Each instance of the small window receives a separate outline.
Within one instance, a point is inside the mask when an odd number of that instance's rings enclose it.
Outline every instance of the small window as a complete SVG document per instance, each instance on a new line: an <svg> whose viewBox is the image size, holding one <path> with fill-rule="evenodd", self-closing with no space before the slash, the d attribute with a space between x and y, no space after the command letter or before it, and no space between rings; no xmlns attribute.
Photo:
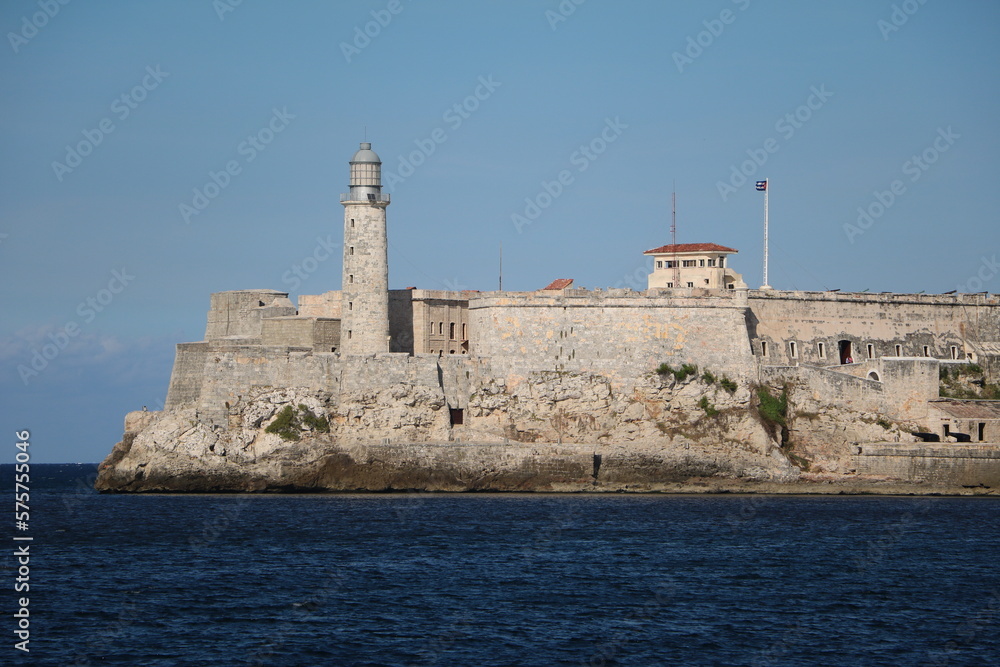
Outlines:
<svg viewBox="0 0 1000 667"><path fill-rule="evenodd" d="M350 227L353 228L355 227L355 219L350 219Z"/></svg>
<svg viewBox="0 0 1000 667"><path fill-rule="evenodd" d="M688 268L697 267L696 260L683 260L683 262L682 266Z"/></svg>
<svg viewBox="0 0 1000 667"><path fill-rule="evenodd" d="M348 282L352 284L354 283L354 275L350 273Z"/></svg>
<svg viewBox="0 0 1000 667"><path fill-rule="evenodd" d="M957 360L959 358L958 354L958 350L957 346L951 346L950 351L951 349L951 357L953 360Z"/></svg>
<svg viewBox="0 0 1000 667"><path fill-rule="evenodd" d="M867 352L867 357L870 359L874 358L874 348L873 344L867 344L866 348Z"/></svg>
<svg viewBox="0 0 1000 667"><path fill-rule="evenodd" d="M709 279L704 279L704 281L705 285L709 285L710 282Z"/></svg>
<svg viewBox="0 0 1000 667"><path fill-rule="evenodd" d="M692 282L687 282L687 287L692 288L694 287L694 283Z"/></svg>
<svg viewBox="0 0 1000 667"><path fill-rule="evenodd" d="M792 341L793 342L789 342L789 350L791 358L797 358L797 346L796 342Z"/></svg>
<svg viewBox="0 0 1000 667"><path fill-rule="evenodd" d="M902 356L902 354L901 345L897 344L896 344L894 350L895 348L895 355L898 357Z"/></svg>
<svg viewBox="0 0 1000 667"><path fill-rule="evenodd" d="M438 335L443 335L443 322L439 322L438 325Z"/></svg>
<svg viewBox="0 0 1000 667"><path fill-rule="evenodd" d="M716 260L714 259L709 259L708 262L708 266L711 267L715 267L716 265Z"/></svg>
<svg viewBox="0 0 1000 667"><path fill-rule="evenodd" d="M767 342L765 341L761 341L761 356L767 356Z"/></svg>
<svg viewBox="0 0 1000 667"><path fill-rule="evenodd" d="M348 338L349 340L352 339L352 330L348 330Z"/></svg>
<svg viewBox="0 0 1000 667"><path fill-rule="evenodd" d="M666 288L673 288L674 286L673 282L668 282L666 286L668 287Z"/></svg>
<svg viewBox="0 0 1000 667"><path fill-rule="evenodd" d="M349 248L349 255L354 255L354 248L355 247L351 246Z"/></svg>
<svg viewBox="0 0 1000 667"><path fill-rule="evenodd" d="M455 340L456 327L456 323L450 323L449 332L449 336L450 340ZM454 351L451 352L454 353Z"/></svg>
<svg viewBox="0 0 1000 667"><path fill-rule="evenodd" d="M818 352L819 358L824 359L826 358L826 354L825 343L819 341L818 346Z"/></svg>
<svg viewBox="0 0 1000 667"><path fill-rule="evenodd" d="M429 332L432 336L434 333L434 322L430 322L430 330Z"/></svg>
<svg viewBox="0 0 1000 667"><path fill-rule="evenodd" d="M463 322L462 327L462 337L463 341L468 339L467 332L467 324Z"/></svg>
<svg viewBox="0 0 1000 667"><path fill-rule="evenodd" d="M656 268L658 268L658 269L663 267L663 261L657 261L656 264Z"/></svg>
<svg viewBox="0 0 1000 667"><path fill-rule="evenodd" d="M700 260L699 261L699 266L701 267L705 267L705 261L706 260L702 259Z"/></svg>
<svg viewBox="0 0 1000 667"><path fill-rule="evenodd" d="M349 302L349 306L348 310L351 311L353 311L353 302Z"/></svg>
<svg viewBox="0 0 1000 667"><path fill-rule="evenodd" d="M449 413L451 425L464 425L464 409L458 408L450 408Z"/></svg>
<svg viewBox="0 0 1000 667"><path fill-rule="evenodd" d="M923 354L926 358L930 356L929 346L924 345L926 346L923 346Z"/></svg>
<svg viewBox="0 0 1000 667"><path fill-rule="evenodd" d="M724 268L725 266L725 257L720 255L719 260L719 267Z"/></svg>

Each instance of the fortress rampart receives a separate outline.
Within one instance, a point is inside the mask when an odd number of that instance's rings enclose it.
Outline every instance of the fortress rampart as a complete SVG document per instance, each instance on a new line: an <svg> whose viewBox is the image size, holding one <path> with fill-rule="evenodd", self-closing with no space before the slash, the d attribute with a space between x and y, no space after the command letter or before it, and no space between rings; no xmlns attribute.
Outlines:
<svg viewBox="0 0 1000 667"><path fill-rule="evenodd" d="M617 381L636 378L653 371L662 363L678 366L688 363L741 379L749 377L753 364L745 323L747 310L745 292L719 291L710 296L667 296L654 292L650 295L622 290L596 291L568 290L563 294L527 293L486 293L469 300L469 314L472 353L489 361L494 369L512 372L527 370L585 371L602 374Z"/></svg>
<svg viewBox="0 0 1000 667"><path fill-rule="evenodd" d="M995 375L991 343L1000 340L1000 299L995 295L970 294L934 295L769 291L752 290L748 300L752 315L747 324L755 353L767 364L797 364L835 365L841 363L841 340L850 344L846 354L856 361L886 357L921 357L961 360L970 359L987 366L987 371Z"/></svg>

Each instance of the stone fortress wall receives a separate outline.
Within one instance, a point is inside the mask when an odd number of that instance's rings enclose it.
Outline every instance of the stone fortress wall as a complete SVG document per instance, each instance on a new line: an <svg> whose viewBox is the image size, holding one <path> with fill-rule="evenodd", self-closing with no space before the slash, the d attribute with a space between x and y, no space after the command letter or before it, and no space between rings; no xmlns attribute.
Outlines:
<svg viewBox="0 0 1000 667"><path fill-rule="evenodd" d="M849 354L855 362L886 357L920 357L950 360L972 360L990 367L991 375L994 355L990 344L1000 340L1000 296L979 294L924 295L778 291L774 290L752 290L749 294L750 318L748 325L755 352L765 363L794 365L800 363L827 366L841 364L841 340L850 343Z"/></svg>

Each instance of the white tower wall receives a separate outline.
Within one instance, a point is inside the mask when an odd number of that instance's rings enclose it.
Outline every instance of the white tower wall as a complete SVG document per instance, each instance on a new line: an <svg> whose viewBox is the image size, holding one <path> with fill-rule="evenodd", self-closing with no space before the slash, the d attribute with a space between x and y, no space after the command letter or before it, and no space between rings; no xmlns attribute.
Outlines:
<svg viewBox="0 0 1000 667"><path fill-rule="evenodd" d="M345 210L341 326L341 353L348 355L369 355L389 351L388 261L387 254L386 210L390 197L381 193L380 176L381 162L368 143L363 143L351 162L351 192L340 197Z"/></svg>

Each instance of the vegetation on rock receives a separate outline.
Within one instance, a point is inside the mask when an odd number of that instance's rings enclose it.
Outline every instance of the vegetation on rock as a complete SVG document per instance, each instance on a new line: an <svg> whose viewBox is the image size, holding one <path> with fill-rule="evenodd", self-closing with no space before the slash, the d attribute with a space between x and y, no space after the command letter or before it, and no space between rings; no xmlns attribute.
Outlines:
<svg viewBox="0 0 1000 667"><path fill-rule="evenodd" d="M661 375L672 374L677 382L681 382L690 376L696 375L698 370L696 365L686 364L682 365L680 369L674 369L669 365L663 362L656 370L657 374Z"/></svg>
<svg viewBox="0 0 1000 667"><path fill-rule="evenodd" d="M302 431L308 429L327 434L330 430L328 418L316 416L305 404L299 404L297 409L291 405L287 405L279 412L277 416L264 430L268 433L276 434L286 441L298 441Z"/></svg>
<svg viewBox="0 0 1000 667"><path fill-rule="evenodd" d="M767 423L785 427L787 426L787 416L788 398L787 389L783 389L779 397L774 397L766 387L761 386L757 388L757 395L759 400L758 411L761 417Z"/></svg>
<svg viewBox="0 0 1000 667"><path fill-rule="evenodd" d="M987 382L982 367L977 364L964 364L953 368L942 366L939 371L940 385L939 396L947 398L1000 400L1000 384Z"/></svg>

